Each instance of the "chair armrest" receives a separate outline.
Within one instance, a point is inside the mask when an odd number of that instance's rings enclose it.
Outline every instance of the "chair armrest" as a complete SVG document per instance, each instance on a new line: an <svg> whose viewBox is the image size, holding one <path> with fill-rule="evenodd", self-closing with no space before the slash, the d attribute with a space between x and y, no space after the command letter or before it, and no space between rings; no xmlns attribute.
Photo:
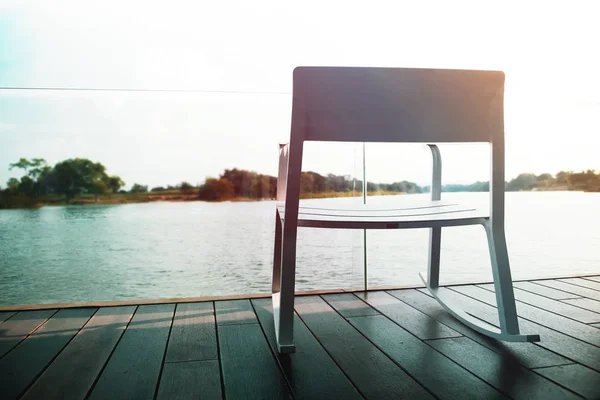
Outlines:
<svg viewBox="0 0 600 400"><path fill-rule="evenodd" d="M285 201L286 197L287 181L288 170L289 154L289 143L284 144L279 144L279 165L277 183L277 201L281 202Z"/></svg>
<svg viewBox="0 0 600 400"><path fill-rule="evenodd" d="M432 144L428 144L429 147L432 153L433 163L432 175L431 194L431 200L441 200L441 191L442 187L441 182L441 169L442 167L441 154L437 145Z"/></svg>

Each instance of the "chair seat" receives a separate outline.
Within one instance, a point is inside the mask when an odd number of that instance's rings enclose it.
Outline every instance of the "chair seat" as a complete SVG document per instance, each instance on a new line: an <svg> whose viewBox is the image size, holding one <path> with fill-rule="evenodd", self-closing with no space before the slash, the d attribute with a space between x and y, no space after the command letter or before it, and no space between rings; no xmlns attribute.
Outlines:
<svg viewBox="0 0 600 400"><path fill-rule="evenodd" d="M298 227L351 229L402 229L436 227L459 226L481 224L489 217L482 211L472 207L446 201L429 201L405 207L392 208L376 207L372 205L352 205L351 207L327 208L304 206L299 206ZM277 207L281 220L285 221L285 203L278 203Z"/></svg>

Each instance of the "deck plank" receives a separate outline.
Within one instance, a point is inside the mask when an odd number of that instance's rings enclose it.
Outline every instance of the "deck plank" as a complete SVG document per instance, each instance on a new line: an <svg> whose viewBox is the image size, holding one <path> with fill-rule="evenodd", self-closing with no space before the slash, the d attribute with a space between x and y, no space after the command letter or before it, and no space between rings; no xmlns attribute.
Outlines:
<svg viewBox="0 0 600 400"><path fill-rule="evenodd" d="M580 278L570 278L566 279L560 279L559 281L572 284L575 285L584 287L598 291L600 291L600 282L598 282L591 280Z"/></svg>
<svg viewBox="0 0 600 400"><path fill-rule="evenodd" d="M475 343L471 339L462 337L438 340L427 342L433 347L483 380L515 399L538 399L542 400L553 399L575 399L579 397L554 383L517 364L486 348Z"/></svg>
<svg viewBox="0 0 600 400"><path fill-rule="evenodd" d="M204 399L213 400L222 399L220 372L219 364L218 360L205 360L203 361L171 362L165 364L161 377L157 398L159 400L171 400Z"/></svg>
<svg viewBox="0 0 600 400"><path fill-rule="evenodd" d="M567 299L580 298L581 296L549 287L536 284L533 282L525 281L520 282L514 282L513 284L514 288L517 288L546 297L550 298L554 300L563 300Z"/></svg>
<svg viewBox="0 0 600 400"><path fill-rule="evenodd" d="M399 325L422 340L431 339L437 339L462 336L461 334L427 315L385 292L367 292L365 293L357 293L357 296L363 299L370 305Z"/></svg>
<svg viewBox="0 0 600 400"><path fill-rule="evenodd" d="M496 390L482 381L472 374L447 358L422 341L382 315L349 318L349 322L423 386L439 399L483 399L506 398Z"/></svg>
<svg viewBox="0 0 600 400"><path fill-rule="evenodd" d="M515 298L517 301L537 307L586 324L600 322L600 314L579 308L566 303L551 299L515 288L514 292ZM495 291L494 285L486 284L484 285L477 285L477 286L490 291L493 292Z"/></svg>
<svg viewBox="0 0 600 400"><path fill-rule="evenodd" d="M139 399L153 399L158 381L175 307L174 304L139 306L115 350L105 367L90 395L90 399L111 399L116 398Z"/></svg>
<svg viewBox="0 0 600 400"><path fill-rule="evenodd" d="M296 352L291 354L278 356L278 361L291 387L296 399L312 399L316 398L337 399L361 399L362 397L308 329L295 313L294 318L294 340L296 347ZM267 338L272 351L276 352L275 332L274 328L271 299L258 299L252 301L256 311L258 318ZM341 303L343 308L346 303Z"/></svg>
<svg viewBox="0 0 600 400"><path fill-rule="evenodd" d="M530 343L519 343L503 342L492 339L473 330L454 318L433 298L415 289L403 290L390 291L391 294L415 308L416 308L444 324L468 337L478 343L500 354L506 359L510 359L528 368L543 367L565 364L571 361L553 352Z"/></svg>
<svg viewBox="0 0 600 400"><path fill-rule="evenodd" d="M225 398L236 399L281 399L290 397L285 381L259 325L260 324L228 324L218 327L218 334L224 390ZM217 320L219 315L219 310L217 306Z"/></svg>
<svg viewBox="0 0 600 400"><path fill-rule="evenodd" d="M340 313L345 318L360 316L378 315L380 313L355 296L348 293L339 294L323 295L321 297Z"/></svg>
<svg viewBox="0 0 600 400"><path fill-rule="evenodd" d="M562 300L562 302L578 307L598 313L600 313L600 301L595 300L586 298L580 298L576 299L572 299Z"/></svg>
<svg viewBox="0 0 600 400"><path fill-rule="evenodd" d="M528 333L536 333L540 335L541 341L535 344L557 353L569 359L580 363L600 372L600 348L577 339L555 330L546 327L523 318L519 318L519 324L521 332ZM482 289L485 293L480 295L476 300L460 293L449 289L443 290L456 301L460 303L469 313L491 324L498 324L498 318L495 295Z"/></svg>
<svg viewBox="0 0 600 400"><path fill-rule="evenodd" d="M415 381L336 312L321 298L317 296L296 297L296 310L306 325L364 396L370 399L393 398L432 398L434 397Z"/></svg>
<svg viewBox="0 0 600 400"><path fill-rule="evenodd" d="M600 346L600 337L596 329L587 325L573 320L530 305L522 302L516 302L517 314L521 317L555 330L566 334L596 346ZM482 296L491 296L495 297L494 293L478 287L470 285L453 287L453 290L464 294L473 298L478 299Z"/></svg>
<svg viewBox="0 0 600 400"><path fill-rule="evenodd" d="M219 326L224 325L253 323L259 323L248 299L242 300L220 301L215 302L216 318L217 323Z"/></svg>
<svg viewBox="0 0 600 400"><path fill-rule="evenodd" d="M594 399L600 398L600 373L578 364L571 364L573 365L558 366L547 368L536 369L537 373L587 398Z"/></svg>
<svg viewBox="0 0 600 400"><path fill-rule="evenodd" d="M24 339L52 316L57 310L53 309L51 310L25 311L19 313L0 325L0 358L1 358Z"/></svg>
<svg viewBox="0 0 600 400"><path fill-rule="evenodd" d="M167 349L166 362L217 360L218 356L215 321L213 302L203 302L201 303L183 303L177 304L175 315Z"/></svg>
<svg viewBox="0 0 600 400"><path fill-rule="evenodd" d="M582 278L585 278L583 279L591 280L596 282L600 282L600 276L587 276Z"/></svg>
<svg viewBox="0 0 600 400"><path fill-rule="evenodd" d="M12 317L17 312L6 311L4 312L0 312L0 324Z"/></svg>
<svg viewBox="0 0 600 400"><path fill-rule="evenodd" d="M535 281L535 285L536 284L560 290L581 296L600 301L600 292L595 290L571 284L566 282L562 282L557 280L541 280L539 281Z"/></svg>
<svg viewBox="0 0 600 400"><path fill-rule="evenodd" d="M134 313L135 306L113 307L99 309L83 328L28 390L22 399L83 399L88 392L117 343Z"/></svg>
<svg viewBox="0 0 600 400"><path fill-rule="evenodd" d="M0 393L3 399L11 399L16 398L23 393L34 380L44 369L61 351L87 322L96 311L95 307L79 309L61 310L55 314L43 325L29 336L9 353L0 361Z"/></svg>

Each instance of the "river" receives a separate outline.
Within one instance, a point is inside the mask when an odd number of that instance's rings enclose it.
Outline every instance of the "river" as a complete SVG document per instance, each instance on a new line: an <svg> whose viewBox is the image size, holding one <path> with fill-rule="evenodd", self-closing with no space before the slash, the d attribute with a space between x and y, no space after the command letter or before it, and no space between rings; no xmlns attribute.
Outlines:
<svg viewBox="0 0 600 400"><path fill-rule="evenodd" d="M45 207L33 210L0 210L0 305L187 297L270 292L274 221L274 201L215 203L196 202L176 203L165 202L108 206ZM598 249L600 242L600 194L573 192L523 192L506 194L507 241L514 279L553 277L600 272ZM297 290L362 287L363 282L363 231L300 229L298 242ZM420 284L418 273L426 270L428 230L391 230L367 232L368 288ZM480 226L444 229L442 237L442 283L486 281L491 279L490 263L484 231ZM461 201L487 208L488 193L443 193L443 199ZM377 202L386 205L410 204L426 194L369 198L369 202ZM306 205L355 202L359 199L303 200Z"/></svg>

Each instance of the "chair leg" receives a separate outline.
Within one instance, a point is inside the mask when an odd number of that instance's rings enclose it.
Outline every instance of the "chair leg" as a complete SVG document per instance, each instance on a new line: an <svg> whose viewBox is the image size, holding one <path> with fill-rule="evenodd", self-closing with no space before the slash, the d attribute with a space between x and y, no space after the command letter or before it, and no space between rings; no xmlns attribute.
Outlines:
<svg viewBox="0 0 600 400"><path fill-rule="evenodd" d="M296 229L289 233L288 237L286 237L285 225L281 237L281 248L279 268L279 281L273 283L274 292L272 296L273 302L273 310L276 338L279 353L291 353L295 352L295 346L293 340L294 306L295 284L295 271ZM274 270L274 279L276 274L276 267ZM275 288L280 289L275 292Z"/></svg>
<svg viewBox="0 0 600 400"><path fill-rule="evenodd" d="M282 225L280 215L276 209L275 216L275 229L274 252L274 256L272 276L272 293L280 292L280 281L281 265L282 243Z"/></svg>
<svg viewBox="0 0 600 400"><path fill-rule="evenodd" d="M497 304L500 327L503 333L509 335L519 335L519 330L514 293L504 229L495 229L488 220L483 223L486 233L489 247Z"/></svg>
<svg viewBox="0 0 600 400"><path fill-rule="evenodd" d="M469 327L489 337L510 342L538 342L541 338L536 334L520 334L519 329L511 277L504 234L503 230L494 231L486 220L483 224L486 231L489 245L500 323L500 329L473 316L464 310L461 302L456 300L456 293L449 289L439 286L439 261L441 237L441 229L432 228L430 232L429 267L427 280L420 274L422 280L432 295L450 314Z"/></svg>
<svg viewBox="0 0 600 400"><path fill-rule="evenodd" d="M427 283L428 287L433 288L439 287L440 260L441 244L441 227L437 227L433 228L430 228L429 243L428 270L428 276Z"/></svg>

